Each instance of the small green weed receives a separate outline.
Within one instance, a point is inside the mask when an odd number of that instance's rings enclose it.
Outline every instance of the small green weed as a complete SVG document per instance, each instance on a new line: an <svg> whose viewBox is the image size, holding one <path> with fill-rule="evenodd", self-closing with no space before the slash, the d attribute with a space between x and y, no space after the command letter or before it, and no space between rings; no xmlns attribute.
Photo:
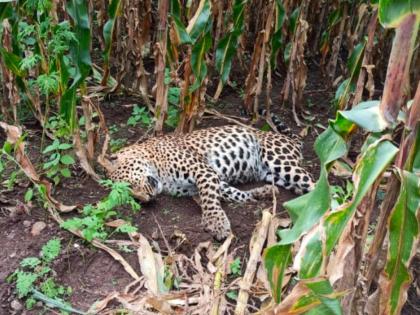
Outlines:
<svg viewBox="0 0 420 315"><path fill-rule="evenodd" d="M62 176L66 178L71 177L71 172L69 167L75 163L75 161L73 157L66 152L73 147L71 143L60 143L59 139L55 139L52 144L46 147L42 153L48 156L48 161L43 164L43 168L46 172L46 176L54 181L55 185L59 184Z"/></svg>
<svg viewBox="0 0 420 315"><path fill-rule="evenodd" d="M126 145L127 141L127 139L125 138L118 138L116 139L111 139L110 142L110 148L112 153L114 153L118 151Z"/></svg>
<svg viewBox="0 0 420 315"><path fill-rule="evenodd" d="M129 126L133 126L133 127L140 123L141 125L145 127L149 127L152 123L152 119L146 107L140 107L136 104L133 109L133 111L127 122L128 127Z"/></svg>
<svg viewBox="0 0 420 315"><path fill-rule="evenodd" d="M230 272L232 275L237 277L241 275L241 263L240 258L235 258L233 262L230 264L229 269L230 267Z"/></svg>
<svg viewBox="0 0 420 315"><path fill-rule="evenodd" d="M236 290L231 290L227 292L226 295L229 299L234 300L236 301L238 297L238 291Z"/></svg>
<svg viewBox="0 0 420 315"><path fill-rule="evenodd" d="M117 125L115 124L114 124L110 126L109 125L108 130L111 135L117 133L119 129Z"/></svg>
<svg viewBox="0 0 420 315"><path fill-rule="evenodd" d="M129 205L134 212L140 210L140 206L131 195L131 190L128 183L120 182L113 182L109 180L105 180L100 183L106 187L111 188L111 192L103 199L96 204L96 206L89 204L85 205L83 209L83 213L82 217L77 217L67 220L61 224L62 227L69 230L81 230L86 240L91 241L96 238L104 240L110 236L109 228L105 226L106 221L114 217L119 216L115 208L125 205ZM135 232L137 229L129 223L126 223L115 229L114 232L127 233Z"/></svg>
<svg viewBox="0 0 420 315"><path fill-rule="evenodd" d="M12 274L6 280L15 284L17 297L25 300L25 304L28 309L32 309L36 302L35 295L39 295L40 292L47 297L65 304L64 299L70 296L72 292L72 288L57 284L53 270L51 267L52 262L58 257L61 251L61 243L60 239L51 239L43 246L39 257L27 257L20 262L20 267Z"/></svg>

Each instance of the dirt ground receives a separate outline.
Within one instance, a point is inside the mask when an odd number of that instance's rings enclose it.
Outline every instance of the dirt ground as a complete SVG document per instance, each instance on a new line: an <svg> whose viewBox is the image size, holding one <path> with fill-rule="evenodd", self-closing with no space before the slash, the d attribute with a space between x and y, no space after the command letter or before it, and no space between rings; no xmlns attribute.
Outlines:
<svg viewBox="0 0 420 315"><path fill-rule="evenodd" d="M86 310L94 302L104 297L111 292L123 289L132 279L115 260L106 253L97 249L59 228L43 209L36 207L30 208L30 215L17 211L10 215L9 207L21 208L26 187L19 187L12 191L2 192L0 203L0 314L21 314L10 307L15 298L12 287L4 279L17 268L20 261L25 257L38 255L41 247L51 238L58 237L62 240L63 253L53 266L61 283L74 288L70 301L75 308ZM157 227L160 226L165 236L174 248L189 255L198 243L211 239L210 235L204 232L200 226L200 208L192 198L176 198L168 196L159 196L156 201L142 205L141 211L133 217L133 223L146 238L155 240L164 249L164 244ZM306 108L316 119L310 123L315 127L309 129L309 133L304 139L304 155L307 167L317 179L319 172L318 160L313 150L314 139L323 130L317 124L326 125L331 112L330 101L333 95L331 91L326 91L322 80L312 73L318 73L318 69L309 72L308 84L305 94ZM245 266L247 261L249 239L263 209L271 206L271 199L265 202L253 203L239 206L224 205L236 237L231 248L237 248L237 254ZM88 203L94 203L106 194L107 190L75 168L72 178L63 181L55 190L54 196L63 203L82 205ZM114 96L101 104L108 126L126 123L134 104L142 104L141 100L130 97ZM226 87L219 102L215 105L216 109L226 114L240 115L242 102L239 91ZM299 128L295 128L289 106L279 107L278 100L283 78L274 81L272 96L274 111L297 132L301 132ZM115 134L114 138L127 138L129 143L136 141L145 131L139 128L123 127ZM35 144L40 142L41 129L28 124L30 150L33 160L37 160ZM282 203L295 197L292 193L282 190L278 203L277 213L282 216L286 216ZM38 221L44 221L48 226L37 236L32 236L31 231L33 224ZM136 253L122 253L128 262L140 273ZM198 128L214 125L226 124L227 121L205 118ZM407 314L411 314L419 306L415 292L410 292L412 308ZM185 241L178 247L179 235L185 235ZM31 314L38 314L39 310L35 309ZM3 133L0 137L0 142L4 141Z"/></svg>

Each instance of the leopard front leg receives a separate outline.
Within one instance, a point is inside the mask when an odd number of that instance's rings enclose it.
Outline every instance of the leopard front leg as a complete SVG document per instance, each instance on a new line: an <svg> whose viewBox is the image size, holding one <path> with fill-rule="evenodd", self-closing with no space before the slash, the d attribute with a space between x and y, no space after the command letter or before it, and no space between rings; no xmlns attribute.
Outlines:
<svg viewBox="0 0 420 315"><path fill-rule="evenodd" d="M205 164L201 164L197 167L193 167L195 182L198 189L202 211L202 222L204 229L212 234L219 241L228 237L231 232L231 227L230 222L224 210L222 209L220 201L222 197L221 194L220 179L216 172L211 168Z"/></svg>

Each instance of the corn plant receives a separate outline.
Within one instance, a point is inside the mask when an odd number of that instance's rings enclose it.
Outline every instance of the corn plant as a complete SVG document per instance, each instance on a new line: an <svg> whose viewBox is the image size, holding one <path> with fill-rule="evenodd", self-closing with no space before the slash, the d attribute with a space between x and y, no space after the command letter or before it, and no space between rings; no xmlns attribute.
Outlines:
<svg viewBox="0 0 420 315"><path fill-rule="evenodd" d="M294 223L292 228L280 231L280 242L265 252L265 262L275 301L281 303L274 308L275 312L301 312L309 310L315 314L351 312L361 305L365 306L372 302L367 300L376 270L377 261L386 234L388 230L388 245L387 262L379 278L379 313L398 314L401 310L410 278L408 267L419 238L419 227L418 214L420 207L419 189L420 182L415 173L418 169L420 134L418 127L420 100L420 84L418 88L405 122L406 132L398 149L389 139L388 130L394 128L397 116L406 97L404 88L419 24L419 8L410 3L401 4L396 1L379 1L379 18L383 26L397 28L389 63L387 78L382 100L363 102L349 111L339 111L336 117L315 142L315 150L321 162L321 173L315 188L312 192L284 204ZM371 133L367 138L353 170L352 180L354 185L352 196L335 208L327 175L333 162L346 155L348 151L348 142L354 130L359 127ZM387 185L388 197L382 203L381 214L371 247L366 251L365 243L379 183L383 173L393 163L394 174ZM284 270L292 262L298 273L298 282L282 304L281 302ZM302 238L301 244L296 255L292 257L292 246ZM367 265L361 266L363 260Z"/></svg>
<svg viewBox="0 0 420 315"><path fill-rule="evenodd" d="M23 100L32 108L35 116L43 126L47 122L51 106L59 105L57 109L63 116L71 132L76 126L76 91L90 72L91 63L90 58L90 34L89 21L86 1L80 0L68 1L66 8L71 20L58 20L57 8L52 1L20 1L15 4L2 4L1 11L2 21L8 20L13 30L12 45L0 49L1 58L6 67L11 71L18 81L18 86L25 96Z"/></svg>

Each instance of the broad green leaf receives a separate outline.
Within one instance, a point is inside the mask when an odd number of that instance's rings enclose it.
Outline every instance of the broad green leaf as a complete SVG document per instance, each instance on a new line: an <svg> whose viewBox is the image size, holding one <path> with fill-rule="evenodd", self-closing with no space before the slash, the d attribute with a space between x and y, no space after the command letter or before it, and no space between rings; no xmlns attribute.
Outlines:
<svg viewBox="0 0 420 315"><path fill-rule="evenodd" d="M233 27L219 42L217 46L216 53L216 68L221 76L221 80L223 84L227 81L231 68L232 60L235 54L238 44L240 36L243 30L243 23L244 17L245 5L247 1L241 0L235 0L233 11Z"/></svg>
<svg viewBox="0 0 420 315"><path fill-rule="evenodd" d="M195 47L197 41L203 32L207 32L206 30L210 20L211 20L211 4L210 0L201 0L197 11L194 16L191 20L189 26L188 24L187 30L193 43Z"/></svg>
<svg viewBox="0 0 420 315"><path fill-rule="evenodd" d="M329 164L347 153L347 146L343 138L330 126L330 127L321 134L317 139L315 143L315 150L321 161L321 172L320 177L314 189L307 194L292 200L284 203L284 207L288 210L294 224L292 228L279 232L281 239L280 244L290 244L300 238L302 234L306 232L319 221L319 220L329 208L331 203L330 196L330 189L327 177L327 168Z"/></svg>
<svg viewBox="0 0 420 315"><path fill-rule="evenodd" d="M353 179L355 189L352 200L327 216L324 221L324 226L326 233L326 248L327 254L331 253L343 230L347 223L353 215L357 207L378 177L379 177L394 158L398 150L390 141L386 141L378 140L378 141L369 146L368 148L360 158L354 170Z"/></svg>
<svg viewBox="0 0 420 315"><path fill-rule="evenodd" d="M60 172L63 177L67 178L71 177L71 173L69 169L67 168L62 168L64 169L60 169Z"/></svg>
<svg viewBox="0 0 420 315"><path fill-rule="evenodd" d="M111 0L108 9L108 15L109 19L105 24L103 28L103 36L105 44L105 49L103 54L104 60L104 67L107 71L104 71L104 75L109 76L109 63L112 46L112 42L113 38L115 24L118 14L119 16L121 5L121 0ZM107 76L102 79L102 82L106 83L108 80Z"/></svg>
<svg viewBox="0 0 420 315"><path fill-rule="evenodd" d="M66 155L61 156L60 161L62 164L69 165L74 164L75 162L74 158L71 156L66 154Z"/></svg>
<svg viewBox="0 0 420 315"><path fill-rule="evenodd" d="M362 41L364 42L358 44L353 50L347 62L347 65L349 73L349 78L342 82L337 91L335 97L335 103L337 108L341 109L345 107L350 97L350 93L354 91L361 67L362 62L364 53L364 49L367 41Z"/></svg>
<svg viewBox="0 0 420 315"><path fill-rule="evenodd" d="M66 11L72 19L74 24L74 29L75 35L78 40L77 42L72 41L70 44L70 49L72 57L75 62L76 70L72 85L70 87L62 96L60 106L60 111L72 131L77 125L76 102L76 92L80 85L83 84L85 79L90 73L92 64L90 54L91 35L89 17L88 5L86 0L70 0L66 2Z"/></svg>
<svg viewBox="0 0 420 315"><path fill-rule="evenodd" d="M202 39L195 44L192 49L191 61L191 65L195 78L194 84L190 88L190 93L200 87L205 78L207 74L206 56L206 52L211 48L212 39L211 38L211 33L207 32Z"/></svg>
<svg viewBox="0 0 420 315"><path fill-rule="evenodd" d="M220 40L217 46L216 53L216 67L221 77L222 83L226 82L229 76L231 68L233 58L235 54L237 47L240 32L232 31Z"/></svg>
<svg viewBox="0 0 420 315"><path fill-rule="evenodd" d="M354 48L350 56L347 61L347 67L352 78L353 76L358 77L360 69L365 46L365 42L364 42L357 44Z"/></svg>
<svg viewBox="0 0 420 315"><path fill-rule="evenodd" d="M53 151L58 149L59 147L59 140L55 139L52 144L48 146L44 149L42 153L45 154Z"/></svg>
<svg viewBox="0 0 420 315"><path fill-rule="evenodd" d="M73 147L72 144L66 143L61 143L60 145L59 143L58 149L63 150L67 150Z"/></svg>
<svg viewBox="0 0 420 315"><path fill-rule="evenodd" d="M267 271L267 275L272 291L272 295L277 304L281 299L281 295L283 278L285 269L289 263L291 258L291 245L275 245L265 250L264 255L264 266Z"/></svg>
<svg viewBox="0 0 420 315"><path fill-rule="evenodd" d="M271 53L270 60L271 66L274 70L275 69L277 64L277 56L279 51L282 46L282 27L284 22L285 14L285 9L280 0L275 0L276 10L276 17L274 29L273 34L271 40Z"/></svg>
<svg viewBox="0 0 420 315"><path fill-rule="evenodd" d="M337 298L329 281L325 280L323 281L319 281L309 282L305 284L320 301L321 305L309 311L308 314L319 314L325 315L329 314L336 315L342 314L340 302Z"/></svg>
<svg viewBox="0 0 420 315"><path fill-rule="evenodd" d="M289 20L289 31L292 33L290 34L294 34L297 28L299 15L300 15L300 7L297 7L291 14Z"/></svg>
<svg viewBox="0 0 420 315"><path fill-rule="evenodd" d="M322 253L322 244L319 233L316 233L309 241L306 245L305 252L301 262L301 267L299 271L299 277L302 279L306 279L313 278L319 275L319 271L320 271L323 260Z"/></svg>
<svg viewBox="0 0 420 315"><path fill-rule="evenodd" d="M339 115L363 128L368 131L373 132L380 132L384 130L389 126L386 120L384 119L379 107L380 101L373 100L375 101L369 101L363 102L359 104L355 107L350 110L346 111L339 111Z"/></svg>
<svg viewBox="0 0 420 315"><path fill-rule="evenodd" d="M25 72L21 70L20 65L22 59L18 56L13 53L9 52L3 48L1 46L0 49L0 53L4 62L4 63L9 70L15 75L19 77L23 76Z"/></svg>
<svg viewBox="0 0 420 315"><path fill-rule="evenodd" d="M328 280L320 277L312 279L298 281L298 283L289 294L285 300L285 301L275 308L275 313L278 314L303 314L302 313L315 315L338 315L342 314L339 298L344 293L335 293Z"/></svg>
<svg viewBox="0 0 420 315"><path fill-rule="evenodd" d="M409 265L412 258L416 252L416 246L419 236L420 190L420 178L413 173L405 171L401 171L401 187L398 199L390 215L389 226L389 239L387 260L385 268L381 276L380 284L382 289L381 306L385 313L390 314L399 314L405 302L406 298L405 294L412 280L409 271Z"/></svg>
<svg viewBox="0 0 420 315"><path fill-rule="evenodd" d="M184 25L178 16L177 16L173 14L172 17L174 24L174 29L177 35L180 44L192 44L192 41Z"/></svg>
<svg viewBox="0 0 420 315"><path fill-rule="evenodd" d="M380 22L384 27L389 28L394 28L398 27L402 20L409 14L416 14L418 20L420 17L420 1L416 0L379 0L379 18Z"/></svg>

